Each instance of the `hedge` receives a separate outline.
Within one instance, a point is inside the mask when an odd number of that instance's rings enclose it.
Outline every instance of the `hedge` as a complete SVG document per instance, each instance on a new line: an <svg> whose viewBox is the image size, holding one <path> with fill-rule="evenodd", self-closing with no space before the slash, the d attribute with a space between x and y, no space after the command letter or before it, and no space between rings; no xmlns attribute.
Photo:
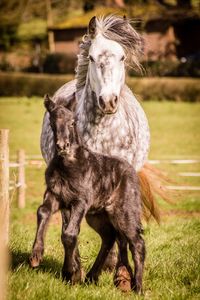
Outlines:
<svg viewBox="0 0 200 300"><path fill-rule="evenodd" d="M154 78L128 78L127 82L129 86L132 90L135 95L141 97L142 100L157 100L161 101L164 100L177 101L196 102L200 102L200 79L188 78L174 78L164 77L160 78L156 77Z"/></svg>
<svg viewBox="0 0 200 300"><path fill-rule="evenodd" d="M70 80L73 79L73 75L51 75L41 74L19 73L0 73L0 96L29 96L27 97L36 96L44 96L44 94L48 93L52 96L56 90L65 83Z"/></svg>
<svg viewBox="0 0 200 300"><path fill-rule="evenodd" d="M134 94L143 100L168 100L177 101L200 102L200 79L186 78L159 78L156 77L152 78L127 78L127 83L132 90ZM54 75L36 74L14 73L8 73L2 72L0 75L0 96L43 96L45 93L49 93L51 95L61 86L68 81L74 78L74 75Z"/></svg>

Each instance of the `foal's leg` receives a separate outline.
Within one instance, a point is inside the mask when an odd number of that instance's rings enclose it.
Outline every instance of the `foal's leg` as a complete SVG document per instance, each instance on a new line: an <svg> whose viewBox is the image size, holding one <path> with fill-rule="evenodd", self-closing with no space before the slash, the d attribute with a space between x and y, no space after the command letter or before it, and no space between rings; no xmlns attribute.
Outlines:
<svg viewBox="0 0 200 300"><path fill-rule="evenodd" d="M130 291L132 286L133 278L133 273L131 268L129 264L128 257L128 253L127 244L128 244L125 238L124 238L118 234L118 240L117 238L118 248L118 259L114 276L114 284L121 290L125 292Z"/></svg>
<svg viewBox="0 0 200 300"><path fill-rule="evenodd" d="M73 205L69 211L65 210L63 214L63 218L64 220L62 228L62 233L61 237L64 248L65 253L64 262L62 270L62 275L64 280L68 281L73 284L77 282L80 282L82 278L81 273L79 253L78 252L77 239L80 229L80 225L85 213L85 206L82 202L78 201Z"/></svg>
<svg viewBox="0 0 200 300"><path fill-rule="evenodd" d="M105 271L109 271L110 272L114 270L117 262L117 256L115 244L114 244L110 251L109 252L107 257L103 266L103 270Z"/></svg>
<svg viewBox="0 0 200 300"><path fill-rule="evenodd" d="M70 210L68 209L62 209L61 213L62 217L62 233L65 229L65 227L66 229L69 223L70 217ZM80 256L78 246L77 244L76 250L75 259L77 262L77 264L80 264ZM62 240L62 235L61 238Z"/></svg>
<svg viewBox="0 0 200 300"><path fill-rule="evenodd" d="M145 256L145 244L143 238L139 235L141 234L137 234L134 238L129 240L129 246L134 262L135 268L133 284L133 289L136 291L134 292L141 293L142 291L142 281L144 264Z"/></svg>
<svg viewBox="0 0 200 300"><path fill-rule="evenodd" d="M98 281L98 278L102 270L106 260L108 257L109 253L113 246L116 238L116 233L107 216L105 212L101 214L96 214L94 215L90 214L86 215L86 219L88 224L101 236L102 242L101 248L95 261L92 267L86 276L86 281L91 282L93 281L96 282Z"/></svg>
<svg viewBox="0 0 200 300"><path fill-rule="evenodd" d="M30 260L30 266L35 267L39 266L39 265L42 260L42 258L44 250L44 235L51 215L57 211L58 211L59 207L59 203L54 196L50 192L46 191L44 195L44 201L42 205L38 208L37 213L37 228L36 235L32 250L32 253L29 260Z"/></svg>
<svg viewBox="0 0 200 300"><path fill-rule="evenodd" d="M142 291L142 279L144 263L145 255L145 248L144 241L141 236L141 231L142 233L140 218L141 206L141 202L139 184L136 174L132 177L128 173L128 176L123 176L121 183L121 194L123 197L116 198L114 209L108 212L110 219L113 225L117 232L128 242L132 257L134 261L135 267L134 277L132 281L132 288L138 293Z"/></svg>
<svg viewBox="0 0 200 300"><path fill-rule="evenodd" d="M118 230L120 233L125 239L128 242L129 246L135 266L134 277L131 276L131 286L134 291L138 293L142 293L142 281L143 271L145 256L145 246L144 241L141 236L140 220L134 215L134 211L131 212L131 208L130 205L126 213L126 219L123 214L120 220L119 216L117 219L117 214L114 216L112 216L113 224L116 230ZM126 268L128 265L126 266L126 257L125 255L125 260L122 262L125 264ZM129 274L132 274L129 268L126 269L129 271ZM124 219L122 219L123 216Z"/></svg>

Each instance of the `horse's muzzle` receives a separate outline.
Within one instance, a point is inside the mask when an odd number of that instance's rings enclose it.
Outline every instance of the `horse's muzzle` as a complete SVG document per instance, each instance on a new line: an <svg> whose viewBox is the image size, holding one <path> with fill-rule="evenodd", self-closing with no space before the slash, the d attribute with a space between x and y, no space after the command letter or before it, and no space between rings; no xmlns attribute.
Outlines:
<svg viewBox="0 0 200 300"><path fill-rule="evenodd" d="M118 106L118 97L115 95L114 95L107 97L99 96L99 106L101 110L104 114L112 114L116 113Z"/></svg>
<svg viewBox="0 0 200 300"><path fill-rule="evenodd" d="M70 153L70 147L71 149L70 144L69 142L65 143L61 143L57 142L56 146L58 154L58 155L63 156L64 156Z"/></svg>

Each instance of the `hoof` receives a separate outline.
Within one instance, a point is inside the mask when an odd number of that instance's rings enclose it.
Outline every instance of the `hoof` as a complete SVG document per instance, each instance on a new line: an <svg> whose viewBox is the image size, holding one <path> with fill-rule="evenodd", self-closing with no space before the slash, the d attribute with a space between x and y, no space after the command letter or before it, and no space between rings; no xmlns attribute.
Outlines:
<svg viewBox="0 0 200 300"><path fill-rule="evenodd" d="M41 251L33 251L33 252L29 259L30 266L33 268L35 268L39 266L42 260L42 255Z"/></svg>
<svg viewBox="0 0 200 300"><path fill-rule="evenodd" d="M123 292L128 292L132 290L131 287L131 277L126 267L124 266L122 266L118 268L114 278L114 282L115 286Z"/></svg>
<svg viewBox="0 0 200 300"><path fill-rule="evenodd" d="M71 282L73 284L79 283L83 283L84 281L85 275L85 273L82 267L81 269L77 271L72 275Z"/></svg>
<svg viewBox="0 0 200 300"><path fill-rule="evenodd" d="M84 268L82 268L78 270L73 273L69 273L64 271L62 272L62 276L63 280L67 281L68 282L73 285L77 283L83 283L84 281L85 273L83 269Z"/></svg>

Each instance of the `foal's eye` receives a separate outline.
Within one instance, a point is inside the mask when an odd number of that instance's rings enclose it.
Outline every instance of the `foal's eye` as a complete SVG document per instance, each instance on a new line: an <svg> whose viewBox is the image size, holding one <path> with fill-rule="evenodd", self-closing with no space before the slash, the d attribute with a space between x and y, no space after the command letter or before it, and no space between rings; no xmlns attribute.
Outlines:
<svg viewBox="0 0 200 300"><path fill-rule="evenodd" d="M89 56L89 60L92 62L94 62L94 58L90 55Z"/></svg>
<svg viewBox="0 0 200 300"><path fill-rule="evenodd" d="M124 61L125 60L125 56L123 55L120 60L120 61Z"/></svg>

